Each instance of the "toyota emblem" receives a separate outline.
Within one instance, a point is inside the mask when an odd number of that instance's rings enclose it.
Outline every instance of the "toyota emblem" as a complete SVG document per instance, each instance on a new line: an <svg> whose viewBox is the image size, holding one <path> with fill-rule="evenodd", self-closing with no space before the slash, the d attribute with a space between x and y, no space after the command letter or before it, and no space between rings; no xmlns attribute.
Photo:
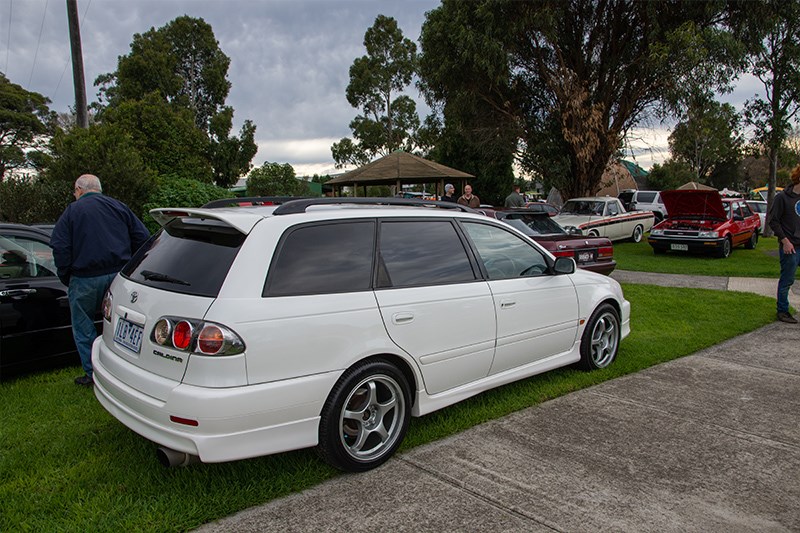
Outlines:
<svg viewBox="0 0 800 533"><path fill-rule="evenodd" d="M135 303L138 299L138 292L135 291L131 293L130 301L131 303Z"/></svg>

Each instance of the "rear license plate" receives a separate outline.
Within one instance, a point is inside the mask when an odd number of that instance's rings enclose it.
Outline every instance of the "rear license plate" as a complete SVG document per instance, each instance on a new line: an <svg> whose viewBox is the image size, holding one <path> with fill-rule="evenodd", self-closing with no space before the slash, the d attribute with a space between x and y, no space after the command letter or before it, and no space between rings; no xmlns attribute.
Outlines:
<svg viewBox="0 0 800 533"><path fill-rule="evenodd" d="M577 257L577 263L586 263L595 261L595 256L594 252L588 251L586 252L578 252Z"/></svg>
<svg viewBox="0 0 800 533"><path fill-rule="evenodd" d="M670 247L671 250L680 251L688 251L688 245L684 244L671 244Z"/></svg>
<svg viewBox="0 0 800 533"><path fill-rule="evenodd" d="M117 326L114 335L114 341L124 347L136 353L140 352L143 333L143 327L124 319L120 318L117 323Z"/></svg>

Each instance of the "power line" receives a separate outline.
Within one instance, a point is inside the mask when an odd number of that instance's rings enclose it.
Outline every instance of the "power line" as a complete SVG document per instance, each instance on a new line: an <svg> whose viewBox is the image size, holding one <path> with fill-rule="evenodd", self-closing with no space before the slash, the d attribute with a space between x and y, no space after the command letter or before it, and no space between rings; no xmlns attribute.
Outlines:
<svg viewBox="0 0 800 533"><path fill-rule="evenodd" d="M43 32L43 29L46 17L47 9L50 0L47 0L46 2L41 24L39 37L38 39L32 67L30 76L26 87L29 91L31 83L37 59L39 47L40 45Z"/></svg>
<svg viewBox="0 0 800 533"><path fill-rule="evenodd" d="M6 76L8 76L8 67L10 46L11 26L12 12L13 4L13 0L9 0L9 5L8 31L7 43L6 58L4 71L3 71Z"/></svg>

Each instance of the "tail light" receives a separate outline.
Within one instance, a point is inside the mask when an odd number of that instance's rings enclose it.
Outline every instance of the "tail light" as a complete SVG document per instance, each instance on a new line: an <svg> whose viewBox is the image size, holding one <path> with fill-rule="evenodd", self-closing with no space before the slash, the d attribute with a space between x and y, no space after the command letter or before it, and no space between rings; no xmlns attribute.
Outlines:
<svg viewBox="0 0 800 533"><path fill-rule="evenodd" d="M109 289L105 294L102 303L102 314L105 320L106 321L110 322L111 320L113 305L113 297Z"/></svg>
<svg viewBox="0 0 800 533"><path fill-rule="evenodd" d="M556 257L573 257L574 255L574 251L570 250L556 250L558 251L553 251L552 254Z"/></svg>
<svg viewBox="0 0 800 533"><path fill-rule="evenodd" d="M229 328L219 324L199 320L168 316L159 318L156 322L151 333L151 340L158 345L191 353L206 355L222 356L239 354L245 352L245 345L241 338Z"/></svg>
<svg viewBox="0 0 800 533"><path fill-rule="evenodd" d="M598 248L598 258L612 258L613 256L613 246L603 246Z"/></svg>

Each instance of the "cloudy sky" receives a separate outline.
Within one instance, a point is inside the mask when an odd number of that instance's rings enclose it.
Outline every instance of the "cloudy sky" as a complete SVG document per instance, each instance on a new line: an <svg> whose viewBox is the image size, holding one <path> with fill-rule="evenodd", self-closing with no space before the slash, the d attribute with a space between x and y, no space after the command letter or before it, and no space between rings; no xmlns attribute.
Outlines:
<svg viewBox="0 0 800 533"><path fill-rule="evenodd" d="M355 58L364 55L363 36L379 14L395 17L405 36L417 42L425 14L440 3L433 0L78 0L88 100L93 101L97 95L93 82L98 75L116 70L118 56L129 53L133 34L157 28L182 15L202 18L211 25L222 51L232 59L228 75L232 87L227 103L235 109L235 130L248 118L256 124L259 150L253 162L258 165L266 161L292 164L298 175L336 173L330 151L331 144L350 134L348 125L357 112L345 99L349 68ZM0 68L12 82L49 97L53 111L67 111L74 102L65 0L0 0ZM666 157L666 131L656 126L639 130L635 147L637 163L646 168ZM758 89L751 79L727 99L738 106ZM408 93L417 100L421 119L429 111L413 87Z"/></svg>

